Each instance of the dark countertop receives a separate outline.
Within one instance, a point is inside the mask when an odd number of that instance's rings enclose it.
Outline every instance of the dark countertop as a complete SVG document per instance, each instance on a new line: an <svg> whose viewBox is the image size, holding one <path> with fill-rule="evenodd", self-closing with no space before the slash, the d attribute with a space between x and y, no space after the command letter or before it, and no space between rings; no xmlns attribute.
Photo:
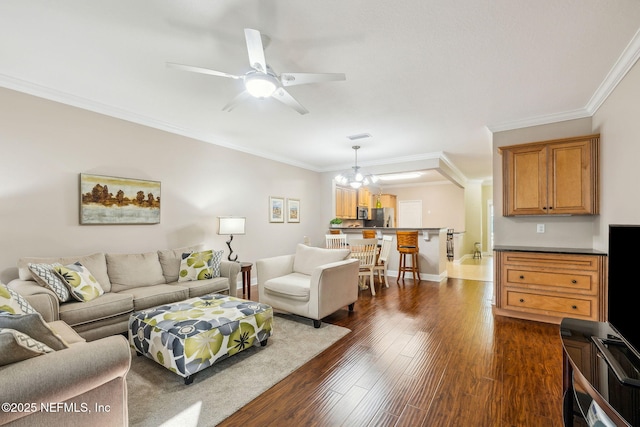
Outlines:
<svg viewBox="0 0 640 427"><path fill-rule="evenodd" d="M605 255L608 255L604 252L600 251L589 248L568 248L546 247L511 246L507 245L502 245L498 246L494 246L493 250L497 252L537 252L546 253L569 254Z"/></svg>
<svg viewBox="0 0 640 427"><path fill-rule="evenodd" d="M441 228L427 227L402 228L389 227L331 227L334 229L342 230L343 232L348 231L353 231L355 232L363 230L390 231L398 231L396 230L404 231L417 230L422 231L426 230L427 231L439 231L447 228L445 227Z"/></svg>

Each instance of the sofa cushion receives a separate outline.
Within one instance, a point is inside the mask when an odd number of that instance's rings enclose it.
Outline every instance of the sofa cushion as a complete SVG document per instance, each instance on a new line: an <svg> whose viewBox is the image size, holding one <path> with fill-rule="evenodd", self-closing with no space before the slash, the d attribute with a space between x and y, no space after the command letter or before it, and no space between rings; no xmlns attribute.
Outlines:
<svg viewBox="0 0 640 427"><path fill-rule="evenodd" d="M71 301L60 305L59 312L60 319L71 326L76 326L104 319L109 319L124 314L129 313L133 311L133 297L128 294L122 294L110 292L88 302L81 302Z"/></svg>
<svg viewBox="0 0 640 427"><path fill-rule="evenodd" d="M42 286L49 289L56 294L56 295L61 302L67 302L71 297L67 285L63 280L56 272L54 268L62 265L57 263L51 264L39 264L29 263L28 267L37 283Z"/></svg>
<svg viewBox="0 0 640 427"><path fill-rule="evenodd" d="M177 285L154 285L156 286L151 286L127 289L127 293L133 295L134 307L134 311L138 311L159 305L168 304L184 300L189 297L189 291L187 288Z"/></svg>
<svg viewBox="0 0 640 427"><path fill-rule="evenodd" d="M162 269L157 252L148 252L150 253L132 254L106 254L107 265L107 269L112 285L113 292L121 292L133 288L163 284L167 284Z"/></svg>
<svg viewBox="0 0 640 427"><path fill-rule="evenodd" d="M160 250L158 252L158 256L166 283L176 282L178 280L181 262L183 253L189 253L202 250L202 245L194 245L196 246L185 247L176 249Z"/></svg>
<svg viewBox="0 0 640 427"><path fill-rule="evenodd" d="M6 328L0 328L0 366L3 366L54 351L48 346L40 342L17 330Z"/></svg>
<svg viewBox="0 0 640 427"><path fill-rule="evenodd" d="M4 284L0 282L0 314L4 313L11 314L29 314L36 313L36 310L28 303L26 299L16 292L9 288Z"/></svg>
<svg viewBox="0 0 640 427"><path fill-rule="evenodd" d="M64 281L74 299L84 302L90 301L104 294L104 291L95 278L88 269L79 262L63 266L54 266L54 270Z"/></svg>
<svg viewBox="0 0 640 427"><path fill-rule="evenodd" d="M330 249L307 246L303 244L298 244L296 250L293 267L293 272L311 275L314 269L322 265L347 259L350 254L350 249Z"/></svg>
<svg viewBox="0 0 640 427"><path fill-rule="evenodd" d="M0 315L0 328L7 328L16 330L23 333L36 340L50 347L54 350L59 350L68 348L67 343L52 330L38 312L33 314L13 315Z"/></svg>
<svg viewBox="0 0 640 427"><path fill-rule="evenodd" d="M213 293L225 293L230 294L229 281L227 277L218 277L216 278L185 282L180 282L178 286L187 288L189 293L189 298L202 296Z"/></svg>
<svg viewBox="0 0 640 427"><path fill-rule="evenodd" d="M72 328L67 324L60 320L48 322L48 326L70 346L77 343L86 342L86 340L82 337Z"/></svg>
<svg viewBox="0 0 640 427"><path fill-rule="evenodd" d="M18 272L20 280L35 280L28 266L29 263L38 264L51 264L58 263L64 265L71 264L77 262L81 263L88 268L106 293L111 291L111 282L107 270L106 258L104 253L96 253L91 255L79 256L53 257L23 257L18 260Z"/></svg>
<svg viewBox="0 0 640 427"><path fill-rule="evenodd" d="M264 284L264 292L271 294L281 296L300 301L309 301L310 295L310 276L302 273L289 273L291 274L267 280Z"/></svg>

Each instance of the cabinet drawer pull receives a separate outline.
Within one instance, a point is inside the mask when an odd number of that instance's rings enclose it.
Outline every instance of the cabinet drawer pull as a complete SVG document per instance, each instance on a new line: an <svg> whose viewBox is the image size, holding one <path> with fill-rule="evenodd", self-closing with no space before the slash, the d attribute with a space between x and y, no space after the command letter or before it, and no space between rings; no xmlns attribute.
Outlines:
<svg viewBox="0 0 640 427"><path fill-rule="evenodd" d="M576 305L572 305L572 309L576 310L578 307Z"/></svg>
<svg viewBox="0 0 640 427"><path fill-rule="evenodd" d="M525 301L522 297L521 299L520 297L519 302L524 303Z"/></svg>
<svg viewBox="0 0 640 427"><path fill-rule="evenodd" d="M520 279L524 279L524 275L520 275L519 277Z"/></svg>
<svg viewBox="0 0 640 427"><path fill-rule="evenodd" d="M577 279L576 281L575 279L570 282L573 284L577 284Z"/></svg>

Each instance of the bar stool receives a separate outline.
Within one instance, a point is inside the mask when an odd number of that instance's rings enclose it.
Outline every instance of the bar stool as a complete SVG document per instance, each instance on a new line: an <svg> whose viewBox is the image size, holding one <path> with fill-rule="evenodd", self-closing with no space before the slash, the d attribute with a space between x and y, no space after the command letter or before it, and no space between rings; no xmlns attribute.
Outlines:
<svg viewBox="0 0 640 427"><path fill-rule="evenodd" d="M473 259L482 259L481 244L480 242L475 242L474 245Z"/></svg>
<svg viewBox="0 0 640 427"><path fill-rule="evenodd" d="M376 230L362 230L362 235L364 239L375 238L377 238L376 234Z"/></svg>
<svg viewBox="0 0 640 427"><path fill-rule="evenodd" d="M399 283L401 275L404 282L404 278L405 272L409 271L412 272L414 282L419 283L421 280L419 270L419 258L418 231L396 231L397 250L399 253L399 265L397 283ZM411 257L411 265L407 267L407 256Z"/></svg>

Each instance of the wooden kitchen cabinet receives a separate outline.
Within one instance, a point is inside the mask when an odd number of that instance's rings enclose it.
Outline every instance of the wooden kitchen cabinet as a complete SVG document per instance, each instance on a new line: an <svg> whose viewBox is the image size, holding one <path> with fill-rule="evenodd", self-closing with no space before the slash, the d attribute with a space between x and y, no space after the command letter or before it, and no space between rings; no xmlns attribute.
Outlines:
<svg viewBox="0 0 640 427"><path fill-rule="evenodd" d="M528 215L593 215L599 213L599 134L571 138L509 146L499 148L503 163L503 216Z"/></svg>
<svg viewBox="0 0 640 427"><path fill-rule="evenodd" d="M358 206L363 207L370 208L371 195L369 190L365 187L361 187L361 188L357 190L357 202Z"/></svg>
<svg viewBox="0 0 640 427"><path fill-rule="evenodd" d="M394 208L394 211L397 216L397 196L393 194L381 194L380 197L381 204L383 208L387 207L388 208Z"/></svg>
<svg viewBox="0 0 640 427"><path fill-rule="evenodd" d="M348 187L344 187L336 186L335 198L336 210L336 217L343 219L356 219L357 213L357 207L356 202L357 198L357 194L356 190Z"/></svg>
<svg viewBox="0 0 640 427"><path fill-rule="evenodd" d="M496 314L558 324L565 317L605 322L606 312L606 256L586 254L507 251L497 251L495 261L495 295L496 301L495 310Z"/></svg>

